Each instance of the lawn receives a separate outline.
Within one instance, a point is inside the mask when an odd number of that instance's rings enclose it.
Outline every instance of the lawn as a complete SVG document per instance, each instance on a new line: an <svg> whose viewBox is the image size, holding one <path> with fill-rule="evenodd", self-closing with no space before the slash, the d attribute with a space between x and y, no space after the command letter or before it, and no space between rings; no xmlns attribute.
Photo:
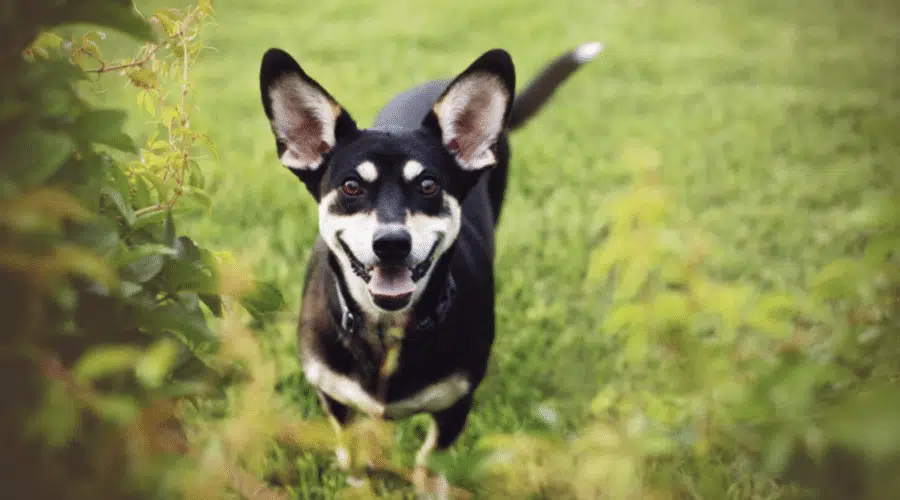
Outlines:
<svg viewBox="0 0 900 500"><path fill-rule="evenodd" d="M584 419L591 396L615 373L605 361L608 348L600 333L604 298L584 294L583 281L591 252L605 235L604 199L629 180L620 155L635 144L658 153L661 181L672 190L674 204L716 240L716 253L705 265L719 277L789 292L804 287L827 260L855 250L861 200L895 183L900 91L887 75L896 74L900 25L890 1L843 2L824 0L811 7L799 1L597 0L365 1L300 2L280 0L216 1L215 23L205 30L209 50L195 67L195 128L209 130L220 151L221 162L204 164L213 201L212 212L182 228L207 246L231 250L251 262L259 278L276 281L296 312L308 250L316 232L316 207L302 185L279 164L259 98L258 71L262 52L273 46L287 50L365 126L389 98L414 83L453 75L487 49L501 46L513 54L520 87L553 56L586 41L602 41L606 50L570 80L538 118L512 137L513 160L506 209L499 229L497 267L498 334L489 375L477 394L476 407L458 447L464 449L485 434L523 430L539 431L549 426L538 407L554 408L557 426L573 430ZM283 468L293 469L287 489L300 498L329 498L343 479L330 456L284 455ZM276 344L281 363L281 388L310 416L322 415L294 357L293 324L283 324ZM399 441L408 463L424 429L423 419L400 426ZM728 480L724 475L719 497L714 486L698 496L723 499Z"/></svg>

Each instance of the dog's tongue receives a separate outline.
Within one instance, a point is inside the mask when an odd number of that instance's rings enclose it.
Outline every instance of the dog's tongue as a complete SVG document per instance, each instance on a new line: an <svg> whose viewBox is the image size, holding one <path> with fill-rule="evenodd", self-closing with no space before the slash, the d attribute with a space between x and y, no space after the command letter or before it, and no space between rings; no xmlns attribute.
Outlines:
<svg viewBox="0 0 900 500"><path fill-rule="evenodd" d="M384 296L400 296L412 293L415 289L415 284L411 277L412 273L410 269L406 267L384 268L379 266L374 268L371 279L368 285L368 289L373 295Z"/></svg>

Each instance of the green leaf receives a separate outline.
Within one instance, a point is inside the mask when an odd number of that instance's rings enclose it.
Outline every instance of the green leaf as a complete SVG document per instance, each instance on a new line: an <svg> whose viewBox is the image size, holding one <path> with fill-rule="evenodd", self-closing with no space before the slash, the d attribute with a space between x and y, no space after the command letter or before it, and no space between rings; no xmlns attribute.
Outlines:
<svg viewBox="0 0 900 500"><path fill-rule="evenodd" d="M122 271L123 278L138 283L144 283L155 277L163 268L165 261L162 255L158 253L154 253L138 259L134 262L126 266Z"/></svg>
<svg viewBox="0 0 900 500"><path fill-rule="evenodd" d="M73 238L73 242L77 243L94 251L99 255L105 257L110 257L119 248L120 240L116 225L112 220L103 218L98 218L83 225L76 230Z"/></svg>
<svg viewBox="0 0 900 500"><path fill-rule="evenodd" d="M93 381L102 377L132 369L135 363L142 353L138 348L132 345L100 345L92 348L83 354L76 362L73 368L72 373L76 381L83 383Z"/></svg>
<svg viewBox="0 0 900 500"><path fill-rule="evenodd" d="M125 395L102 394L94 396L91 401L91 406L97 414L106 419L123 424L133 421L139 415L139 408L138 403L133 396Z"/></svg>
<svg viewBox="0 0 900 500"><path fill-rule="evenodd" d="M144 311L138 313L139 324L152 332L161 333L168 332L181 335L186 339L194 343L203 343L215 340L214 336L207 324L200 309L188 310L179 304L167 304L154 310Z"/></svg>
<svg viewBox="0 0 900 500"><path fill-rule="evenodd" d="M177 259L186 261L190 263L201 263L201 252L194 242L189 238L185 236L180 236L174 242L173 247L176 260Z"/></svg>
<svg viewBox="0 0 900 500"><path fill-rule="evenodd" d="M197 134L197 138L200 139L207 148L213 155L216 162L220 162L220 158L218 150L215 144L212 140L210 136L206 134Z"/></svg>
<svg viewBox="0 0 900 500"><path fill-rule="evenodd" d="M147 182L142 175L137 174L133 176L134 194L134 205L144 207L154 204ZM136 223L134 227L137 227Z"/></svg>
<svg viewBox="0 0 900 500"><path fill-rule="evenodd" d="M167 291L193 292L200 293L214 293L218 290L217 283L213 273L207 268L198 262L193 263L185 260L172 259L167 262L159 277L161 281L165 284Z"/></svg>
<svg viewBox="0 0 900 500"><path fill-rule="evenodd" d="M240 301L243 307L258 321L264 322L271 318L271 315L280 311L287 305L279 289L274 283L268 282L257 282L253 291L243 296Z"/></svg>
<svg viewBox="0 0 900 500"><path fill-rule="evenodd" d="M137 14L131 2L118 2L109 1L105 2L94 2L89 8L77 3L66 5L66 10L58 14L58 19L65 19L67 24L78 24L82 23L108 27L114 29L141 41L154 41L156 37L151 26Z"/></svg>
<svg viewBox="0 0 900 500"><path fill-rule="evenodd" d="M60 447L65 445L73 439L79 426L81 418L77 404L67 387L62 383L53 381L46 386L38 412L33 420L26 423L29 434L40 434L50 447Z"/></svg>
<svg viewBox="0 0 900 500"><path fill-rule="evenodd" d="M203 189L205 185L205 178L201 168L197 162L191 159L188 164L189 182L190 185L198 189Z"/></svg>
<svg viewBox="0 0 900 500"><path fill-rule="evenodd" d="M826 432L837 442L858 451L875 460L879 460L900 455L900 390L895 386L885 384L868 388L857 393L848 395L845 400L830 411L826 423Z"/></svg>
<svg viewBox="0 0 900 500"><path fill-rule="evenodd" d="M179 355L181 344L172 338L162 338L153 344L139 361L135 368L137 376L146 387L157 388L164 382L165 378L174 367Z"/></svg>
<svg viewBox="0 0 900 500"><path fill-rule="evenodd" d="M126 69L126 75L134 86L147 90L155 88L158 84L157 75L153 71L140 67ZM141 93L139 96L142 96L144 107L151 115L155 115L155 108L152 96Z"/></svg>
<svg viewBox="0 0 900 500"><path fill-rule="evenodd" d="M208 294L200 293L199 296L200 300L205 304L216 317L221 317L222 315L223 306L221 296L213 294Z"/></svg>
<svg viewBox="0 0 900 500"><path fill-rule="evenodd" d="M10 170L18 173L16 180L22 185L27 186L43 183L57 172L72 155L75 148L75 142L67 135L60 132L54 132L38 129L32 129L11 140L10 144L18 144L22 146L3 152L3 161Z"/></svg>
<svg viewBox="0 0 900 500"><path fill-rule="evenodd" d="M110 200L116 208L118 212L122 217L127 227L132 227L136 221L135 213L123 194L109 187L105 187L101 190L101 194Z"/></svg>
<svg viewBox="0 0 900 500"><path fill-rule="evenodd" d="M119 266L125 266L154 255L167 256L175 256L177 251L166 245L155 243L149 243L136 246L127 250L124 253L114 260L115 264Z"/></svg>
<svg viewBox="0 0 900 500"><path fill-rule="evenodd" d="M815 278L813 285L814 292L819 298L824 300L844 298L855 296L857 291L856 286L859 281L862 270L861 265L858 261L847 258L836 260L827 265Z"/></svg>
<svg viewBox="0 0 900 500"><path fill-rule="evenodd" d="M176 235L175 222L171 210L167 210L164 226L164 231L163 242L170 247L174 247Z"/></svg>
<svg viewBox="0 0 900 500"><path fill-rule="evenodd" d="M189 186L185 186L181 189L183 190L182 199L197 205L205 211L210 209L212 205L211 197L206 192L201 189Z"/></svg>

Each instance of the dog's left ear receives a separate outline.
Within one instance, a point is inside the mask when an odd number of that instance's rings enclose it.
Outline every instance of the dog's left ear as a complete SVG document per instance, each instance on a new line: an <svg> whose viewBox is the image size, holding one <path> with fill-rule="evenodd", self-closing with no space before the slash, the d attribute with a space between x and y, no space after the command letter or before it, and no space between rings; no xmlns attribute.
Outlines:
<svg viewBox="0 0 900 500"><path fill-rule="evenodd" d="M494 165L497 161L494 148L501 134L505 130L513 99L515 84L515 69L510 55L502 49L493 49L482 55L453 80L436 102L422 123L424 127L438 134L444 146L455 158L460 167L467 171L478 171Z"/></svg>

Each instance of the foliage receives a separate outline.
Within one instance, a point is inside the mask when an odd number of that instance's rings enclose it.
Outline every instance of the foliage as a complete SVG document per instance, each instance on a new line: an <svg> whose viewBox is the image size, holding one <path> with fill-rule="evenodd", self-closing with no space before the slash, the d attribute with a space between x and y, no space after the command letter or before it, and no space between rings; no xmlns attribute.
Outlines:
<svg viewBox="0 0 900 500"><path fill-rule="evenodd" d="M0 293L4 320L2 398L9 403L2 419L7 455L16 461L4 469L15 472L4 488L18 498L147 498L179 492L194 467L172 468L190 448L177 413L179 402L224 388L232 368L214 355L221 340L210 327L209 318L226 315L227 298L248 299L257 317L282 307L280 295L251 293L236 288L212 252L176 230L176 215L209 209L197 161L198 145L212 146L208 138L190 127L190 68L202 47L197 37L202 22L212 13L208 0L183 10L162 9L145 22L128 2L95 1L62 7L37 4L28 13L5 9L5 34L19 42L19 52L3 58L2 161L6 168L0 174ZM157 123L141 149L124 130L126 111L92 106L89 91L117 72L138 90L139 104ZM95 30L67 40L53 30L75 22L85 22L122 31L146 42L136 58L114 63L105 62L99 46L107 33ZM167 91L173 81L178 92Z"/></svg>
<svg viewBox="0 0 900 500"><path fill-rule="evenodd" d="M822 269L809 292L793 295L713 278L700 264L717 248L669 209L678 206L658 179L656 153L640 150L628 157L634 170L633 184L612 198L605 209L610 215L608 238L593 251L585 292L612 297L601 332L614 347L614 369L620 376L603 384L590 405L595 418L572 440L526 436L488 436L483 443L498 452L490 470L500 479L489 497L518 497L537 492L555 498L712 498L727 492L728 498L747 498L752 494L770 498L896 498L900 485L890 472L900 465L900 426L897 301L900 280L895 249L900 243L900 224L888 200L874 200L861 259L839 259ZM704 474L723 461L735 461L741 481Z"/></svg>

